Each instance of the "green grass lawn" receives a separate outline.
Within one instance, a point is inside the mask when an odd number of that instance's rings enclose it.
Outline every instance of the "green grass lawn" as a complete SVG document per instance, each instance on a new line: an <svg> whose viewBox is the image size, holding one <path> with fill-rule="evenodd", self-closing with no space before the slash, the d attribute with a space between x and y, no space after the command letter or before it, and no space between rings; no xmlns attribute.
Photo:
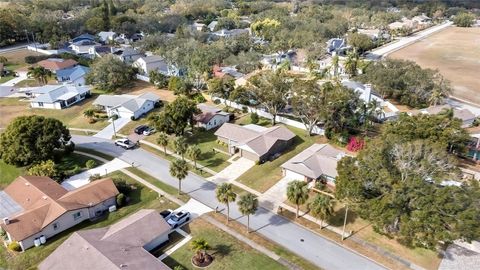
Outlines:
<svg viewBox="0 0 480 270"><path fill-rule="evenodd" d="M76 153L72 153L67 156L63 157L61 161L57 163L57 169L62 171L66 171L73 170L76 166L82 170L88 170L85 165L88 160L94 160L96 164L95 166L98 166L104 163L100 161L93 158Z"/></svg>
<svg viewBox="0 0 480 270"><path fill-rule="evenodd" d="M206 240L211 248L207 251L215 258L208 268L212 270L229 269L269 270L286 269L287 268L270 258L255 250L226 233L203 220L198 219L189 224L193 239L197 239L202 238ZM197 269L191 265L191 259L194 253L190 247L191 240L183 246L168 257L163 262L173 269L175 266L180 265L187 269Z"/></svg>
<svg viewBox="0 0 480 270"><path fill-rule="evenodd" d="M0 189L4 188L13 181L13 180L24 172L25 168L19 168L12 165L7 164L1 160L0 161Z"/></svg>
<svg viewBox="0 0 480 270"><path fill-rule="evenodd" d="M23 253L13 254L7 251L5 247L0 247L0 268L17 270L24 269L36 269L36 266L52 252L75 231L86 229L98 228L108 226L129 215L141 209L156 209L160 211L166 209L174 209L179 206L174 203L169 201L164 198L159 198L157 193L140 184L126 175L118 171L108 175L114 178L120 178L126 181L134 187L129 195L130 201L128 205L119 209L115 213L110 213L99 220L93 221L85 221L47 240L47 244L42 246L29 249Z"/></svg>
<svg viewBox="0 0 480 270"><path fill-rule="evenodd" d="M4 83L14 78L13 75L9 75L1 77L0 78L0 83Z"/></svg>
<svg viewBox="0 0 480 270"><path fill-rule="evenodd" d="M282 178L282 174L281 165L314 143L319 143L323 140L324 143L326 138L319 136L308 136L305 131L294 127L286 126L289 129L297 135L295 138L293 143L288 150L275 160L266 162L260 165L256 165L238 178L237 181L246 185L262 193L270 188Z"/></svg>
<svg viewBox="0 0 480 270"><path fill-rule="evenodd" d="M227 152L228 150L226 147L221 145L216 142L217 138L214 134L215 130L211 130L207 131L195 131L192 135L187 137L187 143L191 145L196 145L200 149L202 153L198 161L198 163L215 171L219 172L231 164L227 161L230 157L230 156L220 152L214 150L214 148Z"/></svg>

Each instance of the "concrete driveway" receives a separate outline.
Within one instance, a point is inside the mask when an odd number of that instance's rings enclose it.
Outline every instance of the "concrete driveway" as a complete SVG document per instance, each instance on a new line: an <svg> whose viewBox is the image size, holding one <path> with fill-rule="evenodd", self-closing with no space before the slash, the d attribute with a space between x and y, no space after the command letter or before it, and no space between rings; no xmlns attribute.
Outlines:
<svg viewBox="0 0 480 270"><path fill-rule="evenodd" d="M287 177L289 176L283 178L279 181L273 186L269 189L259 198L259 202L262 206L275 212L276 212L278 208L287 198L286 193L287 187L290 182L296 180L291 177Z"/></svg>
<svg viewBox="0 0 480 270"><path fill-rule="evenodd" d="M112 138L114 134L114 129L113 125L115 125L115 131L118 133L119 130L131 121L130 119L126 118L118 118L118 119L114 121L115 122L110 124L102 130L95 134L94 137L106 139L112 139Z"/></svg>
<svg viewBox="0 0 480 270"><path fill-rule="evenodd" d="M16 72L18 73L18 77L14 77L14 78L0 85L3 86L14 86L19 82L24 80L27 79L27 72Z"/></svg>
<svg viewBox="0 0 480 270"><path fill-rule="evenodd" d="M251 160L244 158L239 158L238 160L231 162L233 163L215 175L207 179L209 180L216 183L221 183L233 181L235 180L255 165L255 162Z"/></svg>
<svg viewBox="0 0 480 270"><path fill-rule="evenodd" d="M191 219L194 219L206 213L213 211L213 209L198 201L192 198L185 204L176 209L175 212L183 210L190 212L191 216Z"/></svg>

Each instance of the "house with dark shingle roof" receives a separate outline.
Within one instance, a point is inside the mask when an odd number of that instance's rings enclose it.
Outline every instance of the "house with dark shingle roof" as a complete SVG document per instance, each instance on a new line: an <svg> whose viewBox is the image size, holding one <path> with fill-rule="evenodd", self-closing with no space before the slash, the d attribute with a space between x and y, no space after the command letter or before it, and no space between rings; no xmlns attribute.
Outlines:
<svg viewBox="0 0 480 270"><path fill-rule="evenodd" d="M195 126L204 128L208 130L218 127L225 123L229 122L232 114L227 112L222 111L221 109L216 107L203 104L198 104L196 108L200 109L201 113L194 116Z"/></svg>
<svg viewBox="0 0 480 270"><path fill-rule="evenodd" d="M142 209L137 212L108 227L88 230L84 230L75 232L39 265L39 270L82 270L87 269L94 270L98 269L105 270L136 269L166 270L170 268L150 253L149 252L163 243L168 241L171 228L168 224L157 211L150 209Z"/></svg>
<svg viewBox="0 0 480 270"><path fill-rule="evenodd" d="M58 83L65 83L72 84L77 86L81 86L86 84L85 77L90 70L90 68L83 66L79 65L74 67L60 70L56 72L58 73L56 75Z"/></svg>
<svg viewBox="0 0 480 270"><path fill-rule="evenodd" d="M32 176L20 176L1 192L2 203L0 204L3 222L1 226L7 234L7 242L17 241L23 250L40 244L42 239L47 241L55 235L80 223L85 220L95 218L103 214L112 206L116 206L116 197L119 193L112 180L108 178L97 180L72 191L67 190L55 181L48 177ZM8 200L8 204L3 202Z"/></svg>
<svg viewBox="0 0 480 270"><path fill-rule="evenodd" d="M53 73L55 73L61 70L75 67L78 63L75 60L71 59L54 58L50 58L38 62L37 64L42 67L43 67L48 70L49 70Z"/></svg>
<svg viewBox="0 0 480 270"><path fill-rule="evenodd" d="M218 140L228 144L229 151L232 155L238 153L242 157L255 161L263 162L275 158L283 152L286 148L292 144L295 134L285 127L280 125L268 128L263 127L256 125L250 125L242 126L234 124L224 123L215 133L218 139Z"/></svg>

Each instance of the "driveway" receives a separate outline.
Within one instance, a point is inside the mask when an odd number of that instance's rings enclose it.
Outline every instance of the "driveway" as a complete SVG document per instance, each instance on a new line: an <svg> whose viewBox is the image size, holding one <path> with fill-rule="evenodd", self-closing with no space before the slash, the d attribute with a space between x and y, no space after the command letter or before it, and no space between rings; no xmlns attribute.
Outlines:
<svg viewBox="0 0 480 270"><path fill-rule="evenodd" d="M181 206L175 210L175 212L183 210L190 212L191 216L191 220L197 218L206 213L213 211L213 209L198 201L194 199L190 199L187 203Z"/></svg>
<svg viewBox="0 0 480 270"><path fill-rule="evenodd" d="M284 177L278 182L264 193L259 199L259 203L264 207L273 211L276 212L278 208L287 198L286 193L287 187L290 182L296 180L290 177Z"/></svg>
<svg viewBox="0 0 480 270"><path fill-rule="evenodd" d="M438 269L440 270L461 269L477 269L480 264L480 242L473 240L471 244L461 241L456 240L453 244L450 244L446 251Z"/></svg>
<svg viewBox="0 0 480 270"><path fill-rule="evenodd" d="M118 118L118 119L114 121L115 122L110 124L102 130L95 134L94 137L106 139L110 139L109 140L114 136L114 124L115 126L115 131L118 133L119 130L131 121L130 119L126 118Z"/></svg>
<svg viewBox="0 0 480 270"><path fill-rule="evenodd" d="M255 165L255 162L245 158L242 157L232 162L233 163L215 175L207 179L213 182L218 184L221 183L233 181L235 180Z"/></svg>
<svg viewBox="0 0 480 270"><path fill-rule="evenodd" d="M89 177L96 174L103 176L114 171L129 167L131 165L120 159L116 158L111 161L95 168L89 170L73 176L63 181L61 185L68 190L73 190L89 183L90 183Z"/></svg>
<svg viewBox="0 0 480 270"><path fill-rule="evenodd" d="M18 77L14 77L14 78L0 85L3 86L14 86L19 82L24 80L27 79L27 72L16 72L18 73Z"/></svg>

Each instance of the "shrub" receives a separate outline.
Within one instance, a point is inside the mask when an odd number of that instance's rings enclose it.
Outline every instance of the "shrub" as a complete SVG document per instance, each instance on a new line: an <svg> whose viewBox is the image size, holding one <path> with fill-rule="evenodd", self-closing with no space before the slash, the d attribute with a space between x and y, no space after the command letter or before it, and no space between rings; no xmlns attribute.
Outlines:
<svg viewBox="0 0 480 270"><path fill-rule="evenodd" d="M129 184L124 180L120 178L116 178L118 179L114 179L114 181L115 185L119 192L125 194L123 195L128 195L131 191L131 185Z"/></svg>
<svg viewBox="0 0 480 270"><path fill-rule="evenodd" d="M119 207L120 205L120 207L125 205L126 203L126 197L123 193L119 193L116 197L116 202Z"/></svg>
<svg viewBox="0 0 480 270"><path fill-rule="evenodd" d="M96 162L95 161L90 159L91 160L87 160L85 164L86 168L91 169L95 167L96 166Z"/></svg>
<svg viewBox="0 0 480 270"><path fill-rule="evenodd" d="M134 121L136 120L135 116L132 115L130 118L133 122Z"/></svg>
<svg viewBox="0 0 480 270"><path fill-rule="evenodd" d="M217 105L221 103L222 102L218 99L216 99L212 102L215 102L213 103Z"/></svg>
<svg viewBox="0 0 480 270"><path fill-rule="evenodd" d="M12 251L18 252L22 251L20 244L18 242L14 241L15 242L11 242L8 246L8 249Z"/></svg>
<svg viewBox="0 0 480 270"><path fill-rule="evenodd" d="M69 143L64 146L64 151L65 153L63 154L67 155L74 152L75 147L75 143L72 141L69 142Z"/></svg>
<svg viewBox="0 0 480 270"><path fill-rule="evenodd" d="M25 62L28 64L33 64L38 62L49 58L50 58L55 56L49 55L40 55L36 56L30 55L25 57Z"/></svg>
<svg viewBox="0 0 480 270"><path fill-rule="evenodd" d="M90 176L89 179L91 181L93 181L98 180L102 178L100 174L94 174Z"/></svg>
<svg viewBox="0 0 480 270"><path fill-rule="evenodd" d="M194 99L196 103L202 103L206 102L206 100L204 96L200 93L196 93L192 98Z"/></svg>
<svg viewBox="0 0 480 270"><path fill-rule="evenodd" d="M114 120L116 120L120 117L116 114L115 114L110 117Z"/></svg>
<svg viewBox="0 0 480 270"><path fill-rule="evenodd" d="M248 113L248 107L246 106L242 106L242 112L244 113Z"/></svg>
<svg viewBox="0 0 480 270"><path fill-rule="evenodd" d="M346 148L350 151L355 152L362 150L364 147L364 140L361 139L353 136L351 136Z"/></svg>
<svg viewBox="0 0 480 270"><path fill-rule="evenodd" d="M256 124L259 122L259 117L257 113L253 113L250 115L251 121L251 123Z"/></svg>

